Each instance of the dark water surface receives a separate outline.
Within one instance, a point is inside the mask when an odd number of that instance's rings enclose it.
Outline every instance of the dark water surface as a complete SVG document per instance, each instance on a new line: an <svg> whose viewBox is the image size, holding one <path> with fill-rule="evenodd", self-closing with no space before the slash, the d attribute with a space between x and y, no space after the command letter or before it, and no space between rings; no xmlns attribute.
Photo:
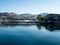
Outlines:
<svg viewBox="0 0 60 45"><path fill-rule="evenodd" d="M0 45L60 45L60 26L52 25L42 25L44 26L38 25L18 25L16 26L0 26Z"/></svg>

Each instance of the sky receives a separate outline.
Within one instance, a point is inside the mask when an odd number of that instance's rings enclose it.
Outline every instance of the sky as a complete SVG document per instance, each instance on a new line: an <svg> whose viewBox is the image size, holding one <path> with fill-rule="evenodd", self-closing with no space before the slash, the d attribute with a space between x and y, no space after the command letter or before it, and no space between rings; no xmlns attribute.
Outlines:
<svg viewBox="0 0 60 45"><path fill-rule="evenodd" d="M36 14L45 13L59 13L60 15L60 0L0 0L0 12L14 12L19 14L26 13Z"/></svg>

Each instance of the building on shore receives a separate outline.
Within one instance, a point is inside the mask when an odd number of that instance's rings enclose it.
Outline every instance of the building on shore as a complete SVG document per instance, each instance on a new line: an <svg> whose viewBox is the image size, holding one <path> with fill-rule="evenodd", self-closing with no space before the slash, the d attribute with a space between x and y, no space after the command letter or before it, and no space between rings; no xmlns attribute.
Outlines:
<svg viewBox="0 0 60 45"><path fill-rule="evenodd" d="M49 14L45 17L47 17L47 21L50 22L60 23L60 14Z"/></svg>

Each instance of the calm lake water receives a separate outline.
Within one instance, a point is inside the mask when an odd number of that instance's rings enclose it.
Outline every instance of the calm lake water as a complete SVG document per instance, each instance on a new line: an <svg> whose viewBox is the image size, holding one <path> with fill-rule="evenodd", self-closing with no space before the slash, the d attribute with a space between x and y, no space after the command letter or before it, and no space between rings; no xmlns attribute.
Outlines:
<svg viewBox="0 0 60 45"><path fill-rule="evenodd" d="M43 26L39 25L17 25L15 26L0 26L0 45L60 45L60 26L50 25L41 25Z"/></svg>

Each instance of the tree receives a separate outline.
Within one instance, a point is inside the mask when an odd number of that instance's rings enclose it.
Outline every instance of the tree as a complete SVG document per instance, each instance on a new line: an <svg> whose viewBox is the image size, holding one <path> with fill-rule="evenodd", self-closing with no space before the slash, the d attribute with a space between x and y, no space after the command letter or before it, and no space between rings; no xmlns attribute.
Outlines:
<svg viewBox="0 0 60 45"><path fill-rule="evenodd" d="M41 15L40 13L37 17L38 21L39 19L40 21Z"/></svg>
<svg viewBox="0 0 60 45"><path fill-rule="evenodd" d="M46 16L42 16L40 13L37 17L38 20L45 21L47 20Z"/></svg>

